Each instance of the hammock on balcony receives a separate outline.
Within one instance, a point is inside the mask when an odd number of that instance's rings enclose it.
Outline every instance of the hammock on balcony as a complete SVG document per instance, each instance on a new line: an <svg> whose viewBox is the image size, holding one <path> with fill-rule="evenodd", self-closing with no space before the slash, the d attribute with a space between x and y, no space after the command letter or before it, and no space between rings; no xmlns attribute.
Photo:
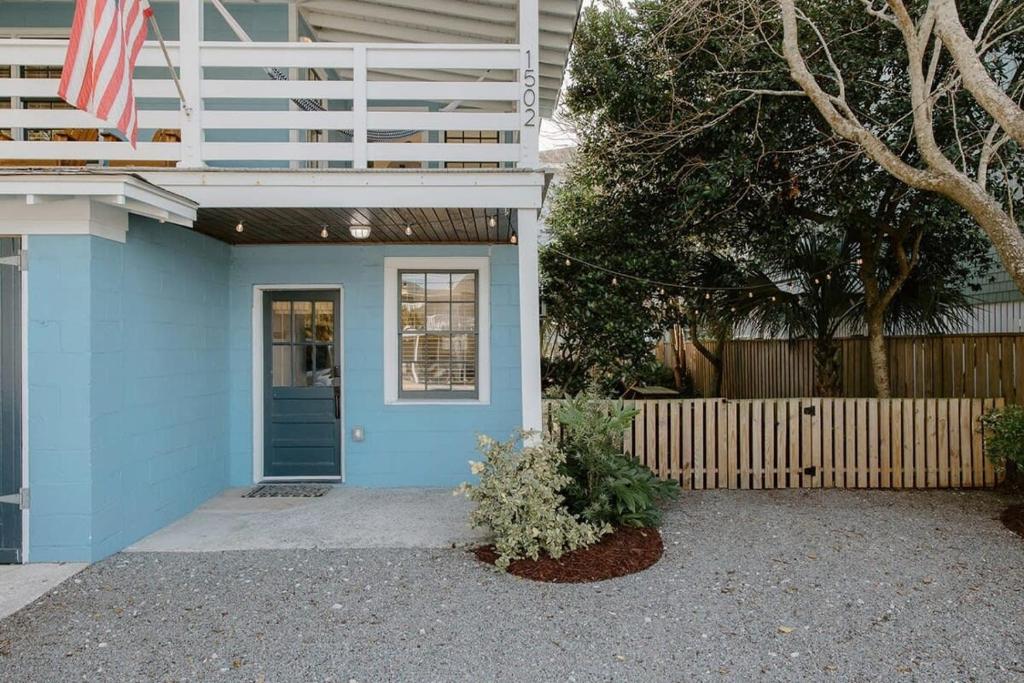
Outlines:
<svg viewBox="0 0 1024 683"><path fill-rule="evenodd" d="M423 132L419 130L375 130L371 129L367 131L367 142L382 142L398 140ZM252 44L252 39L224 6L220 0L210 0L240 41ZM308 112L323 112L328 110L320 101L306 98L291 98L291 102L301 110ZM290 81L286 73L275 67L268 67L263 70L274 81ZM463 101L454 101L442 108L440 112L450 112L455 110L461 105ZM352 130L337 130L339 134L350 140L354 137ZM477 83L483 81L490 69L484 75L477 79Z"/></svg>

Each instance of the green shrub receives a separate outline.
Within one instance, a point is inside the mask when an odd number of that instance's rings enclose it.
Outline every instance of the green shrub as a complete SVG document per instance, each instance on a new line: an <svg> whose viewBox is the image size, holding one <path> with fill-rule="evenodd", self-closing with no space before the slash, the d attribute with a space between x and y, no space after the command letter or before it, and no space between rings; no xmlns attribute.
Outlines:
<svg viewBox="0 0 1024 683"><path fill-rule="evenodd" d="M1017 405L1009 405L984 415L981 419L986 438L985 447L988 458L999 467L1014 471L1018 474L1024 472L1024 407Z"/></svg>
<svg viewBox="0 0 1024 683"><path fill-rule="evenodd" d="M623 431L629 427L636 412L625 409L619 404L599 400L593 392L586 392L564 403L557 415L561 428L561 446L566 458L563 470L570 480L564 491L568 509L590 523L623 526L649 527L657 525L660 520L659 504L677 493L678 484L660 480L648 469L622 451Z"/></svg>
<svg viewBox="0 0 1024 683"><path fill-rule="evenodd" d="M496 566L504 571L513 560L524 558L537 559L542 551L556 559L565 552L592 544L611 529L606 525L583 522L567 510L560 491L571 482L561 471L565 458L556 445L546 441L517 450L517 438L502 443L481 435L478 439L478 450L486 457L483 462L470 461L471 472L479 477L479 483L475 485L464 483L457 492L463 492L477 505L470 517L472 525L490 527L498 557Z"/></svg>

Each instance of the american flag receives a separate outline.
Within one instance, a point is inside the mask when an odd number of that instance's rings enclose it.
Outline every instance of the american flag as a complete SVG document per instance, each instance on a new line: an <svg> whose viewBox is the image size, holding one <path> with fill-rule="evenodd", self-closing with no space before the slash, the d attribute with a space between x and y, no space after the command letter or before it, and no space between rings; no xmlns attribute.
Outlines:
<svg viewBox="0 0 1024 683"><path fill-rule="evenodd" d="M147 34L147 20L153 14L148 0L78 0L58 93L60 97L79 110L87 111L122 133L135 148L138 135L138 124L132 77L135 65Z"/></svg>

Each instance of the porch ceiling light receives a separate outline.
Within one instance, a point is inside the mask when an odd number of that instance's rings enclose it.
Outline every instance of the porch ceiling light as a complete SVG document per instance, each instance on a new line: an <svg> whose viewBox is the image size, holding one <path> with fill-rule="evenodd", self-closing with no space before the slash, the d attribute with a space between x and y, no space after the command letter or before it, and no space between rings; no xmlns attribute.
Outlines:
<svg viewBox="0 0 1024 683"><path fill-rule="evenodd" d="M371 233L371 227L368 225L351 225L349 228L349 233L354 239L361 240L367 239Z"/></svg>

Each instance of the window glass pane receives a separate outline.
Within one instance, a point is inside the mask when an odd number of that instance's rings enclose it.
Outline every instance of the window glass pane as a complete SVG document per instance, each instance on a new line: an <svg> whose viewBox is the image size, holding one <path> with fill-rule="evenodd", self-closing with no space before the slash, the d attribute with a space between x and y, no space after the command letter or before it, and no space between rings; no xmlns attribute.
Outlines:
<svg viewBox="0 0 1024 683"><path fill-rule="evenodd" d="M476 387L476 368L475 364L465 363L453 363L452 368L452 389L455 391L473 391Z"/></svg>
<svg viewBox="0 0 1024 683"><path fill-rule="evenodd" d="M319 345L315 347L316 360L314 379L315 386L334 386L332 381L335 376L334 369L333 345Z"/></svg>
<svg viewBox="0 0 1024 683"><path fill-rule="evenodd" d="M294 363L293 386L300 387L312 386L315 380L314 371L315 347L311 345L294 346L293 359Z"/></svg>
<svg viewBox="0 0 1024 683"><path fill-rule="evenodd" d="M425 304L421 303L402 303L401 326L402 330L421 330L425 328Z"/></svg>
<svg viewBox="0 0 1024 683"><path fill-rule="evenodd" d="M291 385L291 347L287 345L275 345L272 349L272 385L275 387L287 387Z"/></svg>
<svg viewBox="0 0 1024 683"><path fill-rule="evenodd" d="M476 360L476 336L467 334L453 334L450 339L450 353L453 360L459 362L463 362L473 364Z"/></svg>
<svg viewBox="0 0 1024 683"><path fill-rule="evenodd" d="M427 366L426 391L437 390L450 390L451 386L450 367L448 363L434 363Z"/></svg>
<svg viewBox="0 0 1024 683"><path fill-rule="evenodd" d="M446 302L450 300L450 273L428 273L426 282L427 284L427 301L442 301Z"/></svg>
<svg viewBox="0 0 1024 683"><path fill-rule="evenodd" d="M443 366L447 367L450 361L450 350L451 346L450 339L447 335L440 336L430 335L425 337L420 349L420 355L418 360L423 360L432 368L435 366Z"/></svg>
<svg viewBox="0 0 1024 683"><path fill-rule="evenodd" d="M475 273L454 273L451 275L452 281L452 301L458 301L471 302L476 300L476 277Z"/></svg>
<svg viewBox="0 0 1024 683"><path fill-rule="evenodd" d="M472 303L454 303L452 306L452 315L451 326L453 330L457 330L474 331L476 327L476 304Z"/></svg>
<svg viewBox="0 0 1024 683"><path fill-rule="evenodd" d="M423 364L417 363L402 363L402 389L405 391L421 391L425 389L424 379L426 374Z"/></svg>
<svg viewBox="0 0 1024 683"><path fill-rule="evenodd" d="M402 363L419 361L423 359L425 352L425 342L426 336L418 334L416 335L404 335L401 340L401 359Z"/></svg>
<svg viewBox="0 0 1024 683"><path fill-rule="evenodd" d="M295 301L293 305L295 333L295 341L313 341L313 306L312 302L306 301Z"/></svg>
<svg viewBox="0 0 1024 683"><path fill-rule="evenodd" d="M432 331L445 331L450 329L450 305L447 302L443 303L426 303L426 329Z"/></svg>
<svg viewBox="0 0 1024 683"><path fill-rule="evenodd" d="M316 320L316 341L321 342L332 342L334 335L334 302L316 302L315 306Z"/></svg>
<svg viewBox="0 0 1024 683"><path fill-rule="evenodd" d="M425 287L426 275L423 273L403 273L401 277L401 294L403 302L422 301L425 299Z"/></svg>
<svg viewBox="0 0 1024 683"><path fill-rule="evenodd" d="M291 302L287 301L272 301L272 340L275 342L287 342L291 340Z"/></svg>

